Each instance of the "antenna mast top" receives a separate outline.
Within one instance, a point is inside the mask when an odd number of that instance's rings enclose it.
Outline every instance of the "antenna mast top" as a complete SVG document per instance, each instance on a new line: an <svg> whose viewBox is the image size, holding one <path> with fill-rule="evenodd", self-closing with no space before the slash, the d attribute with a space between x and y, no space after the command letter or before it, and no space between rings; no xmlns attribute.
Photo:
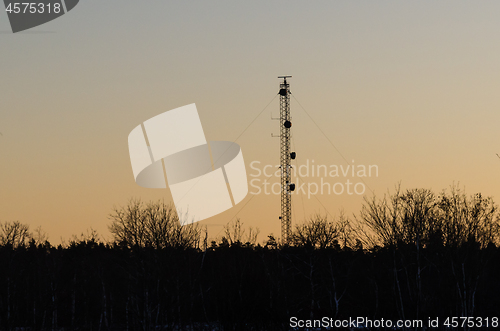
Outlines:
<svg viewBox="0 0 500 331"><path fill-rule="evenodd" d="M293 76L278 76L278 78L283 78L284 80L285 85L286 83L286 78L290 78Z"/></svg>

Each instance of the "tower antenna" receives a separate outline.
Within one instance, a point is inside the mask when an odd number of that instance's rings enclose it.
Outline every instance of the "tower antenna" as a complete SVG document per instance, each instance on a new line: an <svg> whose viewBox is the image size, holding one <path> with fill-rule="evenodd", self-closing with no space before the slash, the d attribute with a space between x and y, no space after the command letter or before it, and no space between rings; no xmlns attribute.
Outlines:
<svg viewBox="0 0 500 331"><path fill-rule="evenodd" d="M280 95L280 161L281 177L281 214L280 218L281 222L281 228L282 244L286 245L290 244L291 226L291 192L295 190L295 184L291 183L291 159L295 159L296 153L290 151L290 129L292 124L290 114L290 89L286 79L293 76L280 76L277 78L283 78L283 82L280 85L279 95Z"/></svg>

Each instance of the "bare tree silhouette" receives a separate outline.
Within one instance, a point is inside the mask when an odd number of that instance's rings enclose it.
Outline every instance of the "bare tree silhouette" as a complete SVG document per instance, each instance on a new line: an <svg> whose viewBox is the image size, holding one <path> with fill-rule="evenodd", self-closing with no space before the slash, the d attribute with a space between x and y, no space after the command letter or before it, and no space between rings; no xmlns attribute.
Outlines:
<svg viewBox="0 0 500 331"><path fill-rule="evenodd" d="M226 239L229 245L241 245L245 244L248 246L253 246L257 243L257 239L259 232L260 232L258 228L255 229L251 227L248 229L248 233L246 233L246 230L242 228L243 224L238 217L236 220L228 222L224 227L224 239Z"/></svg>
<svg viewBox="0 0 500 331"><path fill-rule="evenodd" d="M29 230L29 225L23 224L18 221L1 223L0 224L0 245L5 246L11 246L15 248L18 247L27 245L32 236Z"/></svg>
<svg viewBox="0 0 500 331"><path fill-rule="evenodd" d="M335 223L332 221L328 220L327 216L322 216L317 214L304 223L297 225L291 236L291 241L293 245L301 247L309 247L321 249L329 247L339 247L339 242L342 238L344 231L343 227L347 226L347 224L339 222Z"/></svg>
<svg viewBox="0 0 500 331"><path fill-rule="evenodd" d="M111 222L109 229L117 243L121 243L131 247L135 246L161 248L167 247L186 248L199 248L201 233L201 229L197 224L181 225L175 209L172 205L167 205L163 202L150 202L146 204L139 200L131 200L127 206L116 208L109 216Z"/></svg>
<svg viewBox="0 0 500 331"><path fill-rule="evenodd" d="M377 244L388 245L413 244L427 245L432 243L456 247L472 241L479 243L483 248L490 243L499 243L500 235L500 224L497 215L497 207L491 198L483 197L480 193L469 197L457 187L452 186L450 192L444 191L438 196L428 189L412 189L402 193L399 186L395 193L389 197L378 200L375 196L370 199L365 198L365 202L360 213L361 222L365 224L375 235L373 242Z"/></svg>

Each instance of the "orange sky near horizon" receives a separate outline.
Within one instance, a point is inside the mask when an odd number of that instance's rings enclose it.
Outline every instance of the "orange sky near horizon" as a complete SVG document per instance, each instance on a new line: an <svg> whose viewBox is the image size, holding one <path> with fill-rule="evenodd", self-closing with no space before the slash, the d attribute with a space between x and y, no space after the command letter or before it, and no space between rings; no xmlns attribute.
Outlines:
<svg viewBox="0 0 500 331"><path fill-rule="evenodd" d="M257 176L261 169L279 164L279 139L270 136L279 132L278 122L270 119L279 115L279 75L291 75L292 148L297 152L295 168L308 164L344 167L377 165L378 176L318 176L306 176L309 183L365 183L367 196L383 196L400 182L403 188L428 188L438 193L456 183L470 195L479 192L500 202L500 163L498 146L500 115L500 42L498 38L500 2L419 1L412 3L393 1L252 1L162 2L85 0L65 16L28 31L12 34L5 11L0 14L0 222L17 221L29 224L32 231L40 225L56 245L93 227L105 239L110 239L108 216L115 206L123 206L133 197L146 201L173 200L168 189L144 189L134 182L128 151L127 136L134 127L157 114L191 103L196 103L207 140L236 141L242 148L249 180L279 182L276 177ZM238 216L246 227L259 227L261 242L271 233L279 237L279 194L252 194L256 189L249 185L250 194L236 206L199 224L207 226L211 239L221 235L222 226ZM338 215L342 209L348 215L357 214L363 202L363 194L295 194L292 217L294 225L317 213Z"/></svg>

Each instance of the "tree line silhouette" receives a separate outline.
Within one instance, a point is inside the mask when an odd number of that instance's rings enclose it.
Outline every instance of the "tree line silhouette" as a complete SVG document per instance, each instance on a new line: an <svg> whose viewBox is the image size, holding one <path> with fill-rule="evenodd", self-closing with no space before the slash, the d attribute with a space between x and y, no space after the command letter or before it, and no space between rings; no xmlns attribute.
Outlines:
<svg viewBox="0 0 500 331"><path fill-rule="evenodd" d="M114 209L110 215L111 242L103 242L94 231L79 238L75 237L66 245L52 246L40 228L31 234L28 226L19 222L0 222L0 330L290 330L289 318L310 319L346 319L361 316L373 319L422 319L461 316L498 317L500 309L500 223L498 208L492 200L479 194L469 196L454 186L450 191L436 194L426 189L397 190L381 199L367 198L359 214L351 218L342 215L336 219L316 215L294 228L290 245L282 245L271 234L263 244L257 243L258 229L244 229L239 219L226 225L222 238L208 243L206 231L196 224L181 227L173 207L160 202L146 203L132 199L128 205Z"/></svg>

